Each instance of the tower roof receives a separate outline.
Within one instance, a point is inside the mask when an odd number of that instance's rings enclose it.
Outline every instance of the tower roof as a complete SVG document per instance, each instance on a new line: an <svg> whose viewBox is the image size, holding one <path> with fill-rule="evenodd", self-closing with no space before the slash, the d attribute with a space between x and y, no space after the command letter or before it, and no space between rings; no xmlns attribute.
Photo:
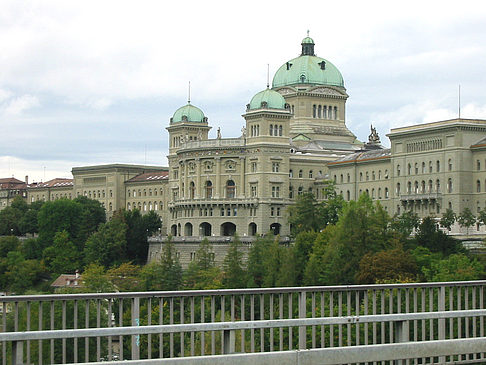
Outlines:
<svg viewBox="0 0 486 365"><path fill-rule="evenodd" d="M264 90L257 93L251 100L248 108L249 110L262 109L285 109L286 102L281 94L268 88Z"/></svg>
<svg viewBox="0 0 486 365"><path fill-rule="evenodd" d="M171 123L183 122L188 122L205 123L206 119L202 110L189 103L188 104L176 110L176 111L171 119Z"/></svg>

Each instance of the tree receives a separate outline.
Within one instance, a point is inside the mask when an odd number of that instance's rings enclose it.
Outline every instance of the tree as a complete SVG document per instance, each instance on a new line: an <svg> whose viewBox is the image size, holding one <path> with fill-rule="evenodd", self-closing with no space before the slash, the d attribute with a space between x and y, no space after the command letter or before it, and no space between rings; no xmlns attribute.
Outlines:
<svg viewBox="0 0 486 365"><path fill-rule="evenodd" d="M160 229L162 225L161 219L160 217L155 211L151 210L148 214L143 215L143 222L147 232L148 236L152 235Z"/></svg>
<svg viewBox="0 0 486 365"><path fill-rule="evenodd" d="M429 281L455 281L478 280L484 277L484 269L477 260L468 258L465 254L460 253L450 255L449 257L432 263L431 268L425 271L426 276Z"/></svg>
<svg viewBox="0 0 486 365"><path fill-rule="evenodd" d="M57 232L54 237L53 245L46 248L43 253L43 257L46 265L49 271L56 274L73 273L80 268L81 263L80 260L80 255L75 246L70 239L69 234L65 231Z"/></svg>
<svg viewBox="0 0 486 365"><path fill-rule="evenodd" d="M248 256L248 286L253 287L263 287L264 283L264 279L266 268L264 260L266 253L267 255L268 247L272 242L272 238L268 234L263 237L258 237L252 244L249 251Z"/></svg>
<svg viewBox="0 0 486 365"><path fill-rule="evenodd" d="M126 238L126 244L124 250L126 259L136 264L143 264L146 262L148 253L148 236L151 232L151 230L158 229L158 225L154 223L156 213L151 214L147 219L143 217L138 209L130 211L123 211L124 220L127 225Z"/></svg>
<svg viewBox="0 0 486 365"><path fill-rule="evenodd" d="M486 225L486 208L484 208L478 213L477 222L482 225Z"/></svg>
<svg viewBox="0 0 486 365"><path fill-rule="evenodd" d="M215 266L214 258L214 254L212 250L212 247L207 238L204 238L201 242L197 251L196 252L196 259L189 264L188 268L185 272L184 279L186 289L204 290L205 289L216 289L222 287L222 274L220 269Z"/></svg>
<svg viewBox="0 0 486 365"><path fill-rule="evenodd" d="M456 220L456 216L452 209L448 208L443 214L441 219L440 220L440 225L445 228L448 230L446 231L450 231L452 226L455 222Z"/></svg>
<svg viewBox="0 0 486 365"><path fill-rule="evenodd" d="M91 234L97 230L100 225L106 222L106 214L105 209L101 203L98 200L90 199L84 196L79 196L74 199L74 202L79 203L81 207L80 223L79 227L79 231L77 239L80 244L80 250L84 249L83 245Z"/></svg>
<svg viewBox="0 0 486 365"><path fill-rule="evenodd" d="M129 263L123 263L120 265L112 268L107 271L107 275L114 288L119 291L125 292L128 291L134 291L138 290L139 284L139 274L141 270L140 266Z"/></svg>
<svg viewBox="0 0 486 365"><path fill-rule="evenodd" d="M96 263L105 267L106 268L120 264L127 259L123 255L126 244L126 237L128 228L122 216L118 215L114 215L111 221L101 225L98 231L92 234L87 240L84 251L85 261L87 264Z"/></svg>
<svg viewBox="0 0 486 365"><path fill-rule="evenodd" d="M42 201L36 201L28 205L28 210L24 214L19 223L19 227L22 234L28 233L33 234L38 232L38 213L44 202Z"/></svg>
<svg viewBox="0 0 486 365"><path fill-rule="evenodd" d="M22 212L19 210L11 206L9 206L0 211L0 235L20 235L21 231L20 230L19 223L22 217Z"/></svg>
<svg viewBox="0 0 486 365"><path fill-rule="evenodd" d="M473 226L476 222L476 218L469 208L465 208L459 215L457 218L457 220L459 224L462 228L466 228L466 234L468 234L468 232L469 228Z"/></svg>
<svg viewBox="0 0 486 365"><path fill-rule="evenodd" d="M13 236L8 236L4 237L0 237L0 258L2 258L6 257L9 252L12 251L18 251L20 247L20 241L17 237Z"/></svg>
<svg viewBox="0 0 486 365"><path fill-rule="evenodd" d="M318 212L317 205L317 201L312 193L304 193L298 196L294 205L290 206L288 209L288 221L291 227L291 233L295 236L299 233L303 231L314 231L318 230L319 224Z"/></svg>
<svg viewBox="0 0 486 365"><path fill-rule="evenodd" d="M295 260L296 275L296 279L297 285L301 285L303 282L305 269L313 248L314 243L319 233L312 231L303 231L296 236L295 241L293 248L293 253Z"/></svg>
<svg viewBox="0 0 486 365"><path fill-rule="evenodd" d="M433 218L429 217L425 217L420 224L414 239L416 245L428 248L432 252L439 252L445 255L462 251L462 247L458 241L439 230Z"/></svg>
<svg viewBox="0 0 486 365"><path fill-rule="evenodd" d="M415 279L418 272L418 268L414 258L409 253L404 251L402 247L397 247L387 250L385 250L374 253L368 253L363 256L359 263L359 270L356 275L356 280L358 284L371 284L383 282L391 282L410 281Z"/></svg>
<svg viewBox="0 0 486 365"><path fill-rule="evenodd" d="M223 265L223 284L225 288L241 288L245 287L247 282L246 275L243 264L243 254L241 250L241 243L237 235L235 235L229 246L228 252L224 260Z"/></svg>
<svg viewBox="0 0 486 365"><path fill-rule="evenodd" d="M85 287L88 291L100 293L109 292L113 291L113 286L110 281L108 276L103 266L96 263L90 263L85 269L82 275L82 279Z"/></svg>
<svg viewBox="0 0 486 365"><path fill-rule="evenodd" d="M394 229L400 233L405 237L409 237L413 230L418 228L420 221L417 213L411 211L407 211L396 217L392 221Z"/></svg>

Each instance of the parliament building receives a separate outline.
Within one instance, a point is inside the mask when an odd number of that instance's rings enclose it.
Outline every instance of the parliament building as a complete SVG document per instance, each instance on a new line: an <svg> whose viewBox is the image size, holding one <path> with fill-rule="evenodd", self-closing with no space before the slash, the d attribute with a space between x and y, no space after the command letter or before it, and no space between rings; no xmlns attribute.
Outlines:
<svg viewBox="0 0 486 365"><path fill-rule="evenodd" d="M254 95L246 106L240 136L224 139L219 128L215 139L207 138L212 126L202 109L189 102L175 111L166 128L169 135L168 167L118 164L72 168L73 179L57 179L43 183L25 184L27 201L71 198L81 195L100 200L110 215L118 209L140 209L143 214L154 209L162 218L161 237L171 235L180 241L197 242L206 235L216 240L236 234L249 241L254 236L270 232L281 237L290 236L290 227L287 221L287 209L303 192L311 192L321 201L324 186L332 181L345 200L357 199L363 192L380 201L391 216L411 209L422 217L429 216L440 217L448 207L458 214L468 207L474 214L486 206L486 120L457 119L414 125L392 129L387 135L390 141L390 148L383 147L378 134L372 126L368 141L362 142L346 127L346 103L348 96L343 77L335 65L315 54L313 38L307 37L301 41L301 55L286 62L275 73L271 85ZM485 235L484 227L477 226L472 234ZM153 255L160 254L160 249L154 249Z"/></svg>

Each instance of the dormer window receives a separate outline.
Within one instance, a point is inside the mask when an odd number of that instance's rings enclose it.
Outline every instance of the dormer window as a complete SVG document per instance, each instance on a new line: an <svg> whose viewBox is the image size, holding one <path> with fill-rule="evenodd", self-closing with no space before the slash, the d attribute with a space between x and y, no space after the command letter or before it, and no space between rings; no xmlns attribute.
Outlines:
<svg viewBox="0 0 486 365"><path fill-rule="evenodd" d="M317 64L319 65L321 70L325 70L326 69L326 65L325 61L323 61Z"/></svg>
<svg viewBox="0 0 486 365"><path fill-rule="evenodd" d="M287 71L288 69L289 71L292 66L292 64L288 62L286 63Z"/></svg>

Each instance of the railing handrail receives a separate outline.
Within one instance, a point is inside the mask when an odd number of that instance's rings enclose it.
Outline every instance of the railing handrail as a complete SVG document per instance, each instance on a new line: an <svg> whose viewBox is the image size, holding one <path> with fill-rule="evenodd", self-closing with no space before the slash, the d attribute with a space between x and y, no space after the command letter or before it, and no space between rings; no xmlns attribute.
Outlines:
<svg viewBox="0 0 486 365"><path fill-rule="evenodd" d="M377 290L396 289L432 288L447 287L463 287L486 286L486 280L476 280L474 281L436 282L417 283L383 284L349 285L331 286L284 287L270 288L221 289L203 290L163 291L129 292L95 293L54 294L6 296L0 297L0 303L5 302L40 301L71 300L98 299L150 298L177 297L212 296L218 295L222 296L237 295L278 294L328 291L326 292Z"/></svg>
<svg viewBox="0 0 486 365"><path fill-rule="evenodd" d="M202 365L247 364L258 365L277 364L281 365L312 364L318 363L322 365L375 362L385 360L401 360L411 358L420 358L468 354L484 352L486 345L486 337L465 339L441 340L370 345L364 345L341 347L322 348L305 350L296 350L254 353L241 353L221 355L195 356L180 358L165 358L138 360L110 361L110 365L122 365L137 364L154 365L158 364L177 365L181 364ZM106 362L92 362L88 363L80 363L77 365L96 365L106 364Z"/></svg>
<svg viewBox="0 0 486 365"><path fill-rule="evenodd" d="M159 325L112 327L56 330L50 330L15 332L0 333L0 341L15 341L56 339L112 336L158 334L185 332L240 330L274 328L328 325L340 325L362 323L395 322L402 322L406 321L474 317L486 316L486 308L477 310L470 310L427 312L384 314L356 316L326 317L298 319L283 319L202 323L173 324Z"/></svg>

